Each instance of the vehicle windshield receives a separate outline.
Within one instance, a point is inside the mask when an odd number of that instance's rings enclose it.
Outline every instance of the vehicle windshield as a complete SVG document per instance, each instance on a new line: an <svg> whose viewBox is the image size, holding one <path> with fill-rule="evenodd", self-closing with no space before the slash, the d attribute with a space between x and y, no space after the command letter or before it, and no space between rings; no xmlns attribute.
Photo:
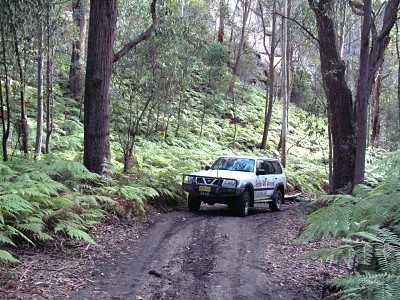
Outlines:
<svg viewBox="0 0 400 300"><path fill-rule="evenodd" d="M255 162L253 159L245 158L222 157L220 157L214 162L214 163L211 167L212 170L227 170L234 171L253 172L254 170Z"/></svg>

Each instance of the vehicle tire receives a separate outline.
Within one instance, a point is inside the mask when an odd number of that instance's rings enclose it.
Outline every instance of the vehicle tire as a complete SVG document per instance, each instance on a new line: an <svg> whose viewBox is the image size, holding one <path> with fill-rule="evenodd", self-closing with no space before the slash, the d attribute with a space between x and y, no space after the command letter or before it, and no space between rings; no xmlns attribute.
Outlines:
<svg viewBox="0 0 400 300"><path fill-rule="evenodd" d="M269 205L270 211L271 211L275 212L280 210L283 200L282 192L279 190L278 190L275 197L272 202L269 203Z"/></svg>
<svg viewBox="0 0 400 300"><path fill-rule="evenodd" d="M250 201L250 195L248 191L244 191L238 200L237 205L237 215L240 217L246 217L248 214L249 207Z"/></svg>
<svg viewBox="0 0 400 300"><path fill-rule="evenodd" d="M195 211L193 212L199 211L201 203L201 201L196 197L192 195L189 195L188 198L188 207L189 211Z"/></svg>

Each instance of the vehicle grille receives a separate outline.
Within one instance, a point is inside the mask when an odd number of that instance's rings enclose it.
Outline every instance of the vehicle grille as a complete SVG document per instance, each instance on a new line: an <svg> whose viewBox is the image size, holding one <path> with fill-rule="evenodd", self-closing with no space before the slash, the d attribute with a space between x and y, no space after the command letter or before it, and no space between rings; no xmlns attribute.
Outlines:
<svg viewBox="0 0 400 300"><path fill-rule="evenodd" d="M197 177L196 178L196 182L197 184L206 185L216 185L214 186L220 185L221 181L221 179L215 178Z"/></svg>

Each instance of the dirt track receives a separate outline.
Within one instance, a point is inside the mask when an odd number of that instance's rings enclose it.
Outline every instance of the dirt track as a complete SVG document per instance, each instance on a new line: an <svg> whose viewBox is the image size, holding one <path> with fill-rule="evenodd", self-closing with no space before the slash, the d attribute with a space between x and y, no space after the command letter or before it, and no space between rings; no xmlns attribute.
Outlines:
<svg viewBox="0 0 400 300"><path fill-rule="evenodd" d="M321 245L310 243L295 246L292 241L297 237L299 228L303 224L304 216L298 209L299 203L289 203L284 205L281 212L273 213L266 206L262 205L250 210L248 218L236 218L233 212L224 206L202 206L200 213L191 213L187 211L181 211L164 214L158 221L148 225L143 234L133 242L122 242L120 247L125 255L116 254L102 266L95 270L82 289L70 295L71 299L320 299L324 297L326 277L333 272L331 268L311 259L304 260L302 256L308 251Z"/></svg>

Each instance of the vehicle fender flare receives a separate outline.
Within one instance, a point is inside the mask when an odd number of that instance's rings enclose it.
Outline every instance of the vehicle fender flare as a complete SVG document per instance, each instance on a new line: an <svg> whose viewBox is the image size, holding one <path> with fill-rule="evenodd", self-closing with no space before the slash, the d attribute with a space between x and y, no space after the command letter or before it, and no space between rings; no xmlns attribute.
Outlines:
<svg viewBox="0 0 400 300"><path fill-rule="evenodd" d="M250 202L252 202L249 204L254 205L254 187L252 183L247 183L245 186L244 191L246 191L246 190L250 192L250 198L251 198Z"/></svg>
<svg viewBox="0 0 400 300"><path fill-rule="evenodd" d="M275 186L272 198L275 199L275 198L277 194L278 190L280 190L282 194L282 203L285 203L285 188L283 184L284 183L280 183Z"/></svg>

